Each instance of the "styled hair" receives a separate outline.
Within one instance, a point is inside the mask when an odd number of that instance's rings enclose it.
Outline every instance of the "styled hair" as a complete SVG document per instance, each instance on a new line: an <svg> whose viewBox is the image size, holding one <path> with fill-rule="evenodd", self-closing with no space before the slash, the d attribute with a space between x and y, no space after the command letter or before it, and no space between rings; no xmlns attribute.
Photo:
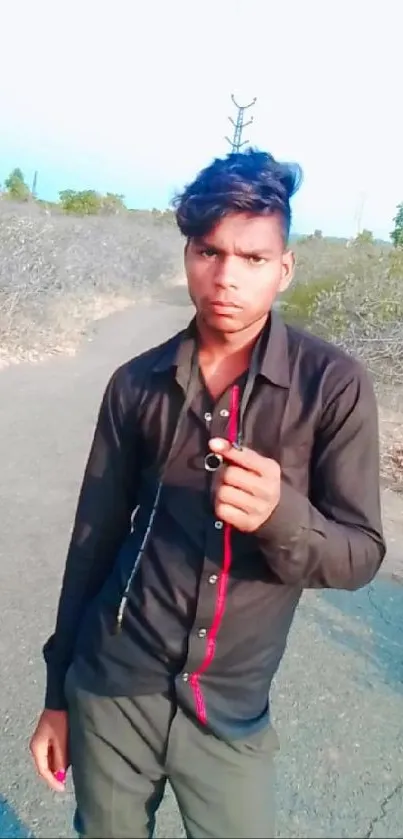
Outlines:
<svg viewBox="0 0 403 839"><path fill-rule="evenodd" d="M175 196L173 203L176 213L176 220L181 233L188 238L198 238L210 233L217 223L230 213L247 213L266 216L277 215L281 217L285 244L288 241L292 218L290 200L302 183L302 170L299 164L277 162L271 154L251 148L243 152L230 153L224 158L217 158L199 173L194 181L185 187L183 192Z"/></svg>

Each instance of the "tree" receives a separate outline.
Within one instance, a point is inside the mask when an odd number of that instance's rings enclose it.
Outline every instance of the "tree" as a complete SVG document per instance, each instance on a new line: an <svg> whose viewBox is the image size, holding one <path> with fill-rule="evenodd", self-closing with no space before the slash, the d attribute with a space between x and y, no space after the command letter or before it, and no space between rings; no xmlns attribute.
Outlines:
<svg viewBox="0 0 403 839"><path fill-rule="evenodd" d="M76 190L64 190L59 193L60 202L64 211L63 212L80 215L87 215L99 213L102 207L102 198L96 191L92 190L74 191Z"/></svg>
<svg viewBox="0 0 403 839"><path fill-rule="evenodd" d="M90 215L102 213L107 214L116 214L127 209L124 202L124 196L119 194L111 193L107 193L103 195L93 190L88 190L76 191L71 189L60 191L59 197L62 208L66 213L81 215Z"/></svg>
<svg viewBox="0 0 403 839"><path fill-rule="evenodd" d="M391 233L391 238L395 247L398 248L403 248L403 202L397 206L397 211L396 215L393 220L395 225L394 229Z"/></svg>
<svg viewBox="0 0 403 839"><path fill-rule="evenodd" d="M106 195L101 198L101 208L103 213L108 214L117 214L127 209L124 200L124 196L120 194L111 193L107 192Z"/></svg>
<svg viewBox="0 0 403 839"><path fill-rule="evenodd" d="M364 229L359 233L358 233L355 239L355 243L359 245L374 244L374 239L372 231Z"/></svg>
<svg viewBox="0 0 403 839"><path fill-rule="evenodd" d="M20 168L15 168L5 181L6 194L10 198L19 201L26 201L32 196L29 188L25 182L23 173Z"/></svg>

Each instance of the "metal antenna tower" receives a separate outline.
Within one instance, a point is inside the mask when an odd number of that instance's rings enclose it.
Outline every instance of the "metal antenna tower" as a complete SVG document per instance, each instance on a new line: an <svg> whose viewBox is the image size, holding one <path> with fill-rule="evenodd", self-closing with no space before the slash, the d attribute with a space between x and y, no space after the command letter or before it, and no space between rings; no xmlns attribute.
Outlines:
<svg viewBox="0 0 403 839"><path fill-rule="evenodd" d="M237 103L233 94L231 94L231 98L237 110L237 117L235 122L230 116L229 119L234 127L233 140L227 137L225 138L231 146L232 152L237 152L245 145L247 141L242 141L242 130L253 122L253 115L248 122L244 123L244 115L246 110L253 106L256 102L256 97L249 104L242 106Z"/></svg>

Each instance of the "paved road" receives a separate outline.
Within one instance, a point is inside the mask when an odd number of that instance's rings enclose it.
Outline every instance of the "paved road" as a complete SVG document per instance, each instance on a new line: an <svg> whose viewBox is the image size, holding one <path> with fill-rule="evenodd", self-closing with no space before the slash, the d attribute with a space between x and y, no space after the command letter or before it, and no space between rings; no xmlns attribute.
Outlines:
<svg viewBox="0 0 403 839"><path fill-rule="evenodd" d="M33 773L27 751L27 742L42 702L44 674L39 647L51 629L78 488L100 398L108 376L119 362L183 325L189 313L184 308L162 305L147 309L143 307L115 315L99 325L94 341L86 345L76 358L55 358L36 366L23 365L0 372L0 610L1 622L0 645L0 837L71 837L72 788L61 798L47 791ZM282 837L403 837L403 585L382 576L370 587L352 595L344 592L307 593L301 603L273 694L273 711L282 746L278 764L278 836ZM168 795L159 818L158 837L182 836L175 805Z"/></svg>

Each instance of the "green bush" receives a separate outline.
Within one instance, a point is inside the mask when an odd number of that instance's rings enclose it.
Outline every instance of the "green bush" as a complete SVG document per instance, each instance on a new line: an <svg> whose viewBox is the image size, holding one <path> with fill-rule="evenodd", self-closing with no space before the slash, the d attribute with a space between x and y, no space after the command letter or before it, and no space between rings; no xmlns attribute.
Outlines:
<svg viewBox="0 0 403 839"><path fill-rule="evenodd" d="M59 192L60 203L64 212L72 214L83 215L92 215L100 212L102 205L102 198L100 194L93 190L76 191L70 189Z"/></svg>
<svg viewBox="0 0 403 839"><path fill-rule="evenodd" d="M325 278L322 280L316 280L311 283L295 283L284 293L280 299L280 305L284 318L287 322L296 326L305 327L309 328L312 324L314 314L320 298L323 293L328 293L334 288L336 281L334 278Z"/></svg>
<svg viewBox="0 0 403 839"><path fill-rule="evenodd" d="M378 245L365 237L351 243L349 247L344 247L343 259L337 259L334 247L334 271L317 277L317 243L302 243L305 250L304 281L298 280L298 272L295 283L283 296L280 303L285 319L292 324L302 327L330 341L337 343L363 361L377 382L396 383L403 382L403 250ZM310 250L311 264L309 267L308 246ZM314 276L314 280L308 281L308 275ZM324 253L319 261L324 261Z"/></svg>
<svg viewBox="0 0 403 839"><path fill-rule="evenodd" d="M29 188L25 182L23 173L20 168L15 168L5 181L6 197L7 197L15 201L27 201L32 196Z"/></svg>

